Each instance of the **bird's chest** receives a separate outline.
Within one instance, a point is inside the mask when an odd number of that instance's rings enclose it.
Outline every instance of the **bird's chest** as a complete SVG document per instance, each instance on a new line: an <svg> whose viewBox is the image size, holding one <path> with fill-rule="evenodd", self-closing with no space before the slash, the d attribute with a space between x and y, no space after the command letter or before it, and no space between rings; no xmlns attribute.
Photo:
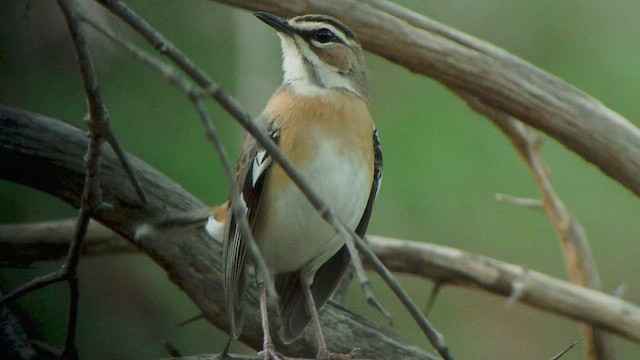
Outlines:
<svg viewBox="0 0 640 360"><path fill-rule="evenodd" d="M328 224L294 183L280 178L288 176L276 167L267 181L274 182L284 181L284 185L279 187L280 191L266 193L263 204L260 208L254 231L266 262L275 273L297 270L306 267L308 272L313 272L341 248L345 240L336 233L332 226ZM355 229L362 217L371 189L372 179L368 164L361 158L336 152L335 146L328 142L319 146L317 156L311 157L305 164L295 164L311 187L336 216L350 228Z"/></svg>
<svg viewBox="0 0 640 360"><path fill-rule="evenodd" d="M344 239L323 219L305 196L279 166L274 166L266 180L265 191L254 229L254 233L268 265L276 273L296 270L305 267L312 272L340 249L344 243ZM291 156L292 162L301 173L310 186L335 215L350 228L355 229L361 219L368 200L372 184L372 143L363 139L349 138L347 143L343 138L320 136L296 136L294 141L287 145L304 147L305 156ZM293 152L282 149L287 153Z"/></svg>
<svg viewBox="0 0 640 360"><path fill-rule="evenodd" d="M343 92L333 92L321 97L300 96L282 89L269 102L265 111L280 131L278 145L288 159L300 172L307 183L338 218L350 228L355 229L361 219L369 197L373 180L373 124L365 101ZM255 238L270 269L275 273L293 271L301 269L311 274L343 246L344 240L319 214L304 195L277 164L273 164L267 175L253 229Z"/></svg>

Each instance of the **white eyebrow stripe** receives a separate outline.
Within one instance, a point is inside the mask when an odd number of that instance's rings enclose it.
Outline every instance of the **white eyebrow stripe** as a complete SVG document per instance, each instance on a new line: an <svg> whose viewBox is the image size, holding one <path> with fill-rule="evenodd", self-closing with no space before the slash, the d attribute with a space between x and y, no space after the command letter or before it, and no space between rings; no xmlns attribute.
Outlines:
<svg viewBox="0 0 640 360"><path fill-rule="evenodd" d="M346 44L353 45L353 41L347 38L345 34L334 26L330 24L324 22L316 21L305 21L301 22L295 22L291 24L294 27L301 30L317 30L322 28L326 28L332 32Z"/></svg>

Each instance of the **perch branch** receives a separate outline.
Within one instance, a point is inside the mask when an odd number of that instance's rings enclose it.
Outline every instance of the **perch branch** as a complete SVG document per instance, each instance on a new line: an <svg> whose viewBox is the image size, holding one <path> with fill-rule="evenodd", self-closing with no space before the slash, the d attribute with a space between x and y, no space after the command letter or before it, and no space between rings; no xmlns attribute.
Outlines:
<svg viewBox="0 0 640 360"><path fill-rule="evenodd" d="M523 304L582 322L601 326L611 332L640 343L640 308L617 297L576 285L512 264L451 248L432 244L370 235L367 239L372 249L390 270L399 273L409 274L449 285L481 290L500 296L510 297L515 287L523 287L522 297L518 300ZM129 242L96 223L91 223L85 247L94 250L91 255L118 253L122 251L138 251L131 245L119 247ZM66 249L69 244L73 223L70 219L42 224L6 225L0 227L0 235L6 228L19 227L31 233L30 228L35 228L34 235L26 238L36 241L38 235L46 235L40 228L52 228L54 236L67 234L66 243L62 240L53 244L53 249ZM0 236L0 250L8 243L12 246L23 238L18 234ZM28 255L15 249L11 254L18 256ZM41 238L44 244L49 244L46 238ZM92 228L97 232L96 236L92 236ZM110 248L108 244L116 244L116 248ZM34 262L40 258L29 258Z"/></svg>
<svg viewBox="0 0 640 360"><path fill-rule="evenodd" d="M76 218L38 223L20 224L0 224L0 262L12 266L27 266L35 261L58 260L65 256L74 233ZM137 252L135 246L109 229L94 221L90 221L82 250L82 255L102 255Z"/></svg>
<svg viewBox="0 0 640 360"><path fill-rule="evenodd" d="M58 120L21 110L0 106L0 178L35 188L58 197L74 206L78 206L84 173L82 155L88 141L81 131ZM138 224L171 212L180 213L206 206L168 178L132 156L128 157L147 195L148 205L139 208L136 192L128 185L126 177L111 148L104 148L100 178L104 200L113 206L113 211L96 213L95 219L127 239L133 239ZM169 278L184 290L210 322L223 329L229 329L223 294L215 289L222 289L221 245L202 232L196 232L177 237L149 238L137 242L138 248L156 262L169 274ZM328 303L321 311L321 320L328 346L335 352L348 353L355 347L363 348L361 357L375 359L436 359L433 355L400 339L385 329L344 309L335 303ZM240 340L253 348L262 348L256 290L251 288L247 294L246 325ZM282 344L275 338L277 349L292 356L311 357L316 356L315 339L312 332L307 332L294 344ZM271 318L277 321L278 317L274 313Z"/></svg>

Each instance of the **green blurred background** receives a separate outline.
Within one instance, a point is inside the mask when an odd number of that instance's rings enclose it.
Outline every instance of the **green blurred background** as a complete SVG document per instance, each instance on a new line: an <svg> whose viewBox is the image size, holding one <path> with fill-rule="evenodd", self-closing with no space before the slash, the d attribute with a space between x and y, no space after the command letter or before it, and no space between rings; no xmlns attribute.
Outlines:
<svg viewBox="0 0 640 360"><path fill-rule="evenodd" d="M494 201L496 192L525 197L539 197L538 188L508 141L490 122L469 110L464 103L435 81L412 73L369 53L371 109L383 143L385 166L384 182L368 233L447 245L527 267L563 279L567 277L553 228L542 213ZM498 45L578 87L640 126L637 96L640 82L640 3L628 1L416 1L397 2L441 22ZM167 356L161 344L167 340L185 354L220 351L226 336L203 320L181 328L175 324L199 313L197 309L154 263L141 254L84 258L80 267L81 306L78 339L80 354L85 359L152 358ZM184 95L94 32L89 34L102 90L119 140L126 150L150 163L207 203L218 204L226 198L224 177L211 145L206 141L199 120ZM257 115L280 82L280 55L278 37L248 12L207 1L133 1L129 3L236 97L252 115ZM0 3L0 103L51 115L84 128L85 102L66 27L54 2L29 2L14 0ZM624 299L640 304L638 277L640 273L640 201L631 193L552 139L546 139L542 152L553 173L553 186L588 233L605 291L610 293L623 283L629 286ZM474 290L450 287L444 288L430 317L459 359L548 359L582 336L575 322L521 305L505 309L505 299ZM76 210L58 200L28 188L0 181L0 223L52 220L75 216ZM23 298L19 303L30 324L47 341L60 347L64 340L68 299L66 285L56 285ZM374 274L374 289L396 318L395 331L421 347L430 348L405 311ZM210 104L211 114L231 154L236 154L243 131L218 106ZM6 291L36 276L58 268L60 262L46 262L27 270L0 270L0 282ZM432 285L427 280L400 277L417 303L424 307ZM349 294L347 306L379 322L381 316L368 309L356 285ZM616 337L615 344L621 359L639 358L640 346ZM82 2L113 27L123 30L119 23L86 0ZM575 348L562 359L583 359L582 348Z"/></svg>

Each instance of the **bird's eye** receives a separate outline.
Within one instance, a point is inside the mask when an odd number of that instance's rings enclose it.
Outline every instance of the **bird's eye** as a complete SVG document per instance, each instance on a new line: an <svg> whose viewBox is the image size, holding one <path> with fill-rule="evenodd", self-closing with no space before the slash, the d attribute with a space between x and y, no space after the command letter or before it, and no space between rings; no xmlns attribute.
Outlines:
<svg viewBox="0 0 640 360"><path fill-rule="evenodd" d="M318 42L323 43L327 43L332 41L335 39L335 35L330 30L325 28L321 28L316 32L314 37Z"/></svg>

